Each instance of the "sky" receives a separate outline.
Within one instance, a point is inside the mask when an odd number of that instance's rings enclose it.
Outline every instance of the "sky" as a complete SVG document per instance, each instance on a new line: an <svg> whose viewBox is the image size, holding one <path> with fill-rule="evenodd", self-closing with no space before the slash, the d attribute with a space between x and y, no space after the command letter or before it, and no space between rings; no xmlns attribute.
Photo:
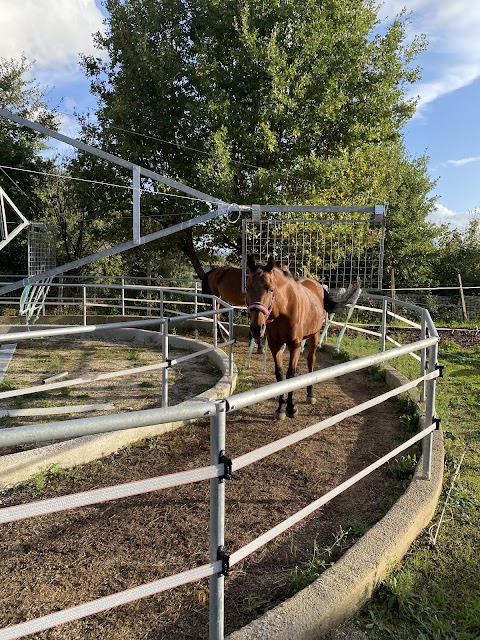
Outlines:
<svg viewBox="0 0 480 640"><path fill-rule="evenodd" d="M480 207L480 129L479 125L480 75L480 2L476 0L385 0L379 12L379 17L387 23L405 6L409 15L408 38L425 33L429 48L418 57L416 62L422 69L422 79L412 87L411 95L419 98L418 112L404 130L406 146L413 158L424 153L429 157L429 174L437 183L432 195L437 197L436 209L428 218L435 222L449 223L453 228L465 228L473 211ZM94 47L92 34L103 29L104 11L99 0L0 0L0 57L20 59L22 52L32 65L32 76L46 93L49 105L66 114L61 117L61 132L74 138L79 130L72 113L83 112L95 103L89 93L89 85L79 65L79 54L100 54Z"/></svg>

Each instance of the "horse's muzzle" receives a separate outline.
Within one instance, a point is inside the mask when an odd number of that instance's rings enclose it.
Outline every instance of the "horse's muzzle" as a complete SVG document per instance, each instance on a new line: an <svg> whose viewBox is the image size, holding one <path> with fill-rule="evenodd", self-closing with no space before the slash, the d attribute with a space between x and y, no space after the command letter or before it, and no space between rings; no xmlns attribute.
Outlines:
<svg viewBox="0 0 480 640"><path fill-rule="evenodd" d="M253 324L253 322L250 326L250 329L252 337L257 338L263 338L265 334L266 327L266 323Z"/></svg>

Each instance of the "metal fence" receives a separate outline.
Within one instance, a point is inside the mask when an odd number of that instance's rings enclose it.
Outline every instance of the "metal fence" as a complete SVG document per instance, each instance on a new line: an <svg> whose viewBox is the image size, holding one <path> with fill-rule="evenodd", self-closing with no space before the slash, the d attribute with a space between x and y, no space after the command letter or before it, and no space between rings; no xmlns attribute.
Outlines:
<svg viewBox="0 0 480 640"><path fill-rule="evenodd" d="M42 425L0 429L0 446L9 446L77 437L88 434L101 433L208 416L210 420L210 465L206 467L56 498L0 509L0 522L5 523L177 486L210 480L210 545L208 562L175 575L104 597L0 630L0 640L18 638L76 620L207 577L210 581L210 597L209 640L222 640L224 636L224 583L230 568L309 515L367 475L417 442L422 441L423 457L423 475L428 480L430 476L432 433L437 427L435 415L435 381L439 374L437 363L438 334L427 310L394 299L371 296L379 302L382 319L378 353L246 392L213 402L188 402L175 406L120 415L63 421ZM420 432L281 523L239 549L225 549L225 488L231 473L307 438L349 417L412 389L418 386L425 401L425 426ZM230 413L275 397L395 359L409 354L415 355L421 364L418 378L386 393L241 456L229 459L226 438L226 424ZM387 349L387 320L393 304L417 313L421 339L413 343ZM12 334L0 337L0 342L12 341Z"/></svg>

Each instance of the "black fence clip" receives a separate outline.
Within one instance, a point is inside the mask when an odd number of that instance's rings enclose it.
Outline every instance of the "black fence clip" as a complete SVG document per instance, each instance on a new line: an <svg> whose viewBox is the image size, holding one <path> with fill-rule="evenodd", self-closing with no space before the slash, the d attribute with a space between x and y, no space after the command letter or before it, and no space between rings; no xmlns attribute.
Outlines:
<svg viewBox="0 0 480 640"><path fill-rule="evenodd" d="M222 564L222 568L218 575L228 576L230 569L230 555L226 551L224 545L218 547L217 556L217 560L221 560Z"/></svg>
<svg viewBox="0 0 480 640"><path fill-rule="evenodd" d="M443 375L444 369L444 365L440 365L437 363L435 368L439 371L439 378L443 378L444 377Z"/></svg>
<svg viewBox="0 0 480 640"><path fill-rule="evenodd" d="M221 450L219 456L219 464L224 464L224 472L222 476L219 476L219 480L222 482L225 480L229 480L233 478L232 471L232 460L225 454L225 450Z"/></svg>
<svg viewBox="0 0 480 640"><path fill-rule="evenodd" d="M441 421L440 418L433 418L432 421L432 423L435 423L436 427L435 431L436 430L439 430L441 425Z"/></svg>
<svg viewBox="0 0 480 640"><path fill-rule="evenodd" d="M168 358L165 360L167 364L167 369L172 367L172 359Z"/></svg>
<svg viewBox="0 0 480 640"><path fill-rule="evenodd" d="M232 338L233 343L236 344L237 342L237 336L233 335Z"/></svg>

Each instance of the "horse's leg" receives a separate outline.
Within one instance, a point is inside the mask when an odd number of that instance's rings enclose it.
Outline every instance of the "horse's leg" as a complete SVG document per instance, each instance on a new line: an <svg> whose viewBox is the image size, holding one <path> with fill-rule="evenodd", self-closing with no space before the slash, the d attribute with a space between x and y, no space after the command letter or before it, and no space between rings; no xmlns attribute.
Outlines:
<svg viewBox="0 0 480 640"><path fill-rule="evenodd" d="M314 369L316 354L317 349L319 340L319 333L318 333L308 339L308 348L307 359L308 371L312 372ZM307 388L307 403L316 404L316 399L313 392L313 386L309 385Z"/></svg>
<svg viewBox="0 0 480 640"><path fill-rule="evenodd" d="M283 352L277 345L273 346L269 340L269 347L271 351L272 355L274 359L276 381L278 382L284 380L283 367ZM275 418L278 420L284 420L285 418L286 404L285 395L283 394L279 396L279 403L277 409L275 413Z"/></svg>
<svg viewBox="0 0 480 640"><path fill-rule="evenodd" d="M257 353L259 354L263 354L264 352L264 339L260 338L258 338L257 341Z"/></svg>
<svg viewBox="0 0 480 640"><path fill-rule="evenodd" d="M287 379L295 377L297 374L297 369L301 348L301 344L300 342L294 343L289 346L290 355L289 366L287 372ZM294 401L293 392L289 392L287 398L286 415L292 419L298 410L296 406Z"/></svg>

